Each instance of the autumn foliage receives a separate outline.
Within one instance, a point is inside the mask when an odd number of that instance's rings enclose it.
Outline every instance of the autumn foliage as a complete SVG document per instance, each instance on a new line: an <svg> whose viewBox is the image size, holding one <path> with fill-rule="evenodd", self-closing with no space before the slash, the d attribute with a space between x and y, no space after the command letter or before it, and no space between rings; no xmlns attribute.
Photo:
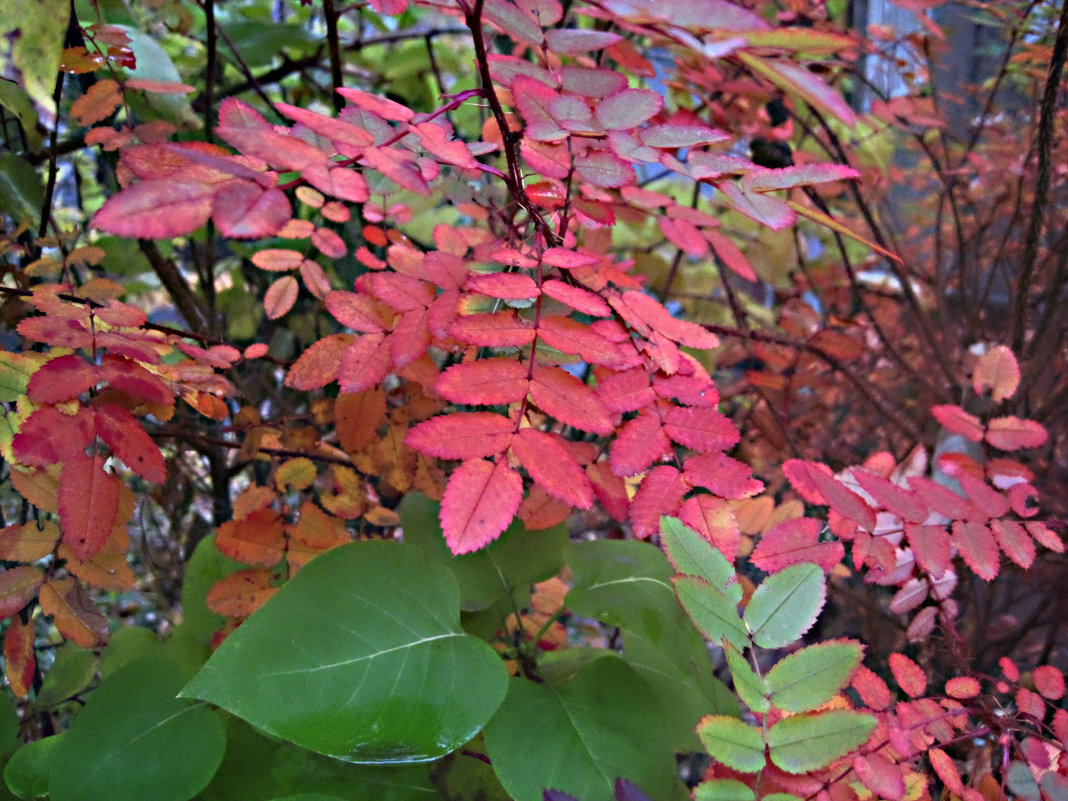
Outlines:
<svg viewBox="0 0 1068 801"><path fill-rule="evenodd" d="M946 34L931 18L911 32L850 27L845 3L589 0L373 1L368 8L316 8L224 10L207 0L194 17L183 2L152 4L143 26L78 16L15 35L15 46L52 52L52 65L0 56L15 81L0 101L24 136L3 200L4 324L0 395L5 407L0 589L8 699L0 713L7 791L20 799L426 799L787 801L1062 800L1068 792L1064 571L1065 323L1054 311L1065 280L1064 65L1068 20L1054 4L977 4L1003 53L963 129L939 80ZM895 94L881 96L865 67L891 41L909 53ZM75 137L70 169L97 173L71 209L58 190L61 133ZM193 68L152 40L162 29L204 55ZM380 62L382 52L427 61L418 79ZM259 52L279 29L308 54ZM33 204L35 151L48 181ZM326 75L329 92L289 78ZM52 140L33 147L38 113ZM999 103L1016 103L1017 126L1007 123Z"/></svg>

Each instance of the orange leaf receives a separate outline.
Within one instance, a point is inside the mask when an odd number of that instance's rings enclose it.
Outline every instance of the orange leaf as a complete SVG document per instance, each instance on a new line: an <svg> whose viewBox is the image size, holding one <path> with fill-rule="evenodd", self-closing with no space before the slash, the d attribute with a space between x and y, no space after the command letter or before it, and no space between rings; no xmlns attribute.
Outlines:
<svg viewBox="0 0 1068 801"><path fill-rule="evenodd" d="M90 126L103 120L112 115L122 102L123 98L119 84L112 79L102 79L91 85L85 94L75 100L71 107L71 115L80 123L85 126Z"/></svg>
<svg viewBox="0 0 1068 801"><path fill-rule="evenodd" d="M105 459L99 456L90 456L79 454L64 463L61 470L58 497L58 502L63 532L63 540L77 557L84 560L88 559L100 549L109 536L118 514L119 500L119 480L104 469Z"/></svg>
<svg viewBox="0 0 1068 801"><path fill-rule="evenodd" d="M335 426L341 446L350 453L360 452L374 441L379 427L386 421L386 400L384 391L379 387L358 393L346 393L339 395L335 402Z"/></svg>
<svg viewBox="0 0 1068 801"><path fill-rule="evenodd" d="M246 564L267 567L277 564L285 554L286 543L283 522L277 511L270 508L259 508L243 519L230 520L218 527L216 535L215 544L219 551L235 560Z"/></svg>
<svg viewBox="0 0 1068 801"><path fill-rule="evenodd" d="M13 694L19 698L24 698L31 688L36 668L34 645L35 637L35 627L32 619L28 624L16 617L9 624L4 637L3 651L5 660L5 675Z"/></svg>
<svg viewBox="0 0 1068 801"><path fill-rule="evenodd" d="M107 618L97 610L92 600L82 585L71 576L45 583L40 592L40 604L43 612L51 617L59 632L67 639L85 648L93 648L105 644L108 637L108 627Z"/></svg>
<svg viewBox="0 0 1068 801"><path fill-rule="evenodd" d="M896 682L910 697L915 698L925 694L927 680L924 671L911 659L901 653L892 653L889 657L889 666Z"/></svg>
<svg viewBox="0 0 1068 801"><path fill-rule="evenodd" d="M1020 381L1020 370L1016 359L1012 351L1004 345L998 345L989 349L978 358L973 371L972 380L974 390L979 396L990 390L995 403L999 403L1015 394Z"/></svg>
<svg viewBox="0 0 1068 801"><path fill-rule="evenodd" d="M293 306L299 294L299 284L293 276L287 275L275 280L265 293L263 302L267 317L271 319L276 319L285 315Z"/></svg>
<svg viewBox="0 0 1068 801"><path fill-rule="evenodd" d="M731 505L726 501L707 494L703 494L686 499L680 508L679 517L682 522L699 533L716 548L721 551L728 560L733 562L737 555L740 539L740 529Z"/></svg>
<svg viewBox="0 0 1068 801"><path fill-rule="evenodd" d="M208 608L216 613L228 617L246 617L262 606L279 588L271 585L276 579L271 570L264 568L253 568L234 572L217 581L208 592L205 599Z"/></svg>
<svg viewBox="0 0 1068 801"><path fill-rule="evenodd" d="M440 508L440 518L446 542L452 553L458 555L478 550L496 539L511 522L522 500L523 482L519 474L508 465L505 459L489 462L482 459L472 459L462 463L453 473L448 482Z"/></svg>
<svg viewBox="0 0 1068 801"><path fill-rule="evenodd" d="M21 562L34 562L50 554L55 547L60 535L59 527L54 520L30 520L25 523L9 525L0 531L0 559Z"/></svg>
<svg viewBox="0 0 1068 801"><path fill-rule="evenodd" d="M126 559L126 549L112 546L114 540L110 540L103 548L87 560L79 560L65 544L61 544L58 553L61 558L65 559L68 570L85 583L99 589L114 592L129 592L136 587L136 578Z"/></svg>

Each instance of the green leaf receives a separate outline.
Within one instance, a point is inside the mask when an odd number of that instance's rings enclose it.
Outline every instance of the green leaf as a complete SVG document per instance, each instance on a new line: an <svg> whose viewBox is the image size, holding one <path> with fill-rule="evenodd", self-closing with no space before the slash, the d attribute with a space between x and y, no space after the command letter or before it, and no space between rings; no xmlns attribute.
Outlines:
<svg viewBox="0 0 1068 801"><path fill-rule="evenodd" d="M733 600L734 593L696 577L682 576L675 579L675 588L679 600L689 617L705 637L717 644L724 639L739 649L744 649L749 644L749 633L739 617L737 609L737 601Z"/></svg>
<svg viewBox="0 0 1068 801"><path fill-rule="evenodd" d="M877 723L873 716L849 710L832 710L821 713L804 713L791 716L776 723L768 733L769 755L774 764L788 773L799 774L825 767L865 742Z"/></svg>
<svg viewBox="0 0 1068 801"><path fill-rule="evenodd" d="M737 718L728 716L708 716L702 720L698 727L698 735L706 749L713 759L741 772L752 773L759 771L765 766L764 743L760 730L744 723Z"/></svg>
<svg viewBox="0 0 1068 801"><path fill-rule="evenodd" d="M673 730L672 743L674 750L682 752L699 750L695 729L702 715L712 712L718 714L737 714L737 700L726 686L714 676L703 641L701 651L688 667L681 665L667 656L655 645L633 633L625 633L623 637L623 660L638 672L649 684L658 697L660 706Z"/></svg>
<svg viewBox="0 0 1068 801"><path fill-rule="evenodd" d="M40 150L43 139L40 133L37 129L38 115L26 91L16 83L6 80L0 80L0 105L12 112L19 122L25 135L30 150L35 152Z"/></svg>
<svg viewBox="0 0 1068 801"><path fill-rule="evenodd" d="M674 781L674 762L669 733L656 699L646 683L619 658L607 656L589 664L565 684L557 688L519 678L512 679L507 698L484 732L488 755L505 789L518 801L541 801L543 789L551 788L586 801L609 801L614 798L613 788L616 777L622 777L645 789L653 797L667 797Z"/></svg>
<svg viewBox="0 0 1068 801"><path fill-rule="evenodd" d="M265 731L312 750L347 761L372 764L430 761L459 747L477 733L496 710L507 689L506 672L499 657L488 644L464 633L459 623L459 591L451 573L410 546L380 541L362 541L336 548L311 562L227 639L181 694L215 703Z"/></svg>
<svg viewBox="0 0 1068 801"><path fill-rule="evenodd" d="M755 797L754 791L742 782L732 779L716 779L701 783L694 790L693 801L754 801Z"/></svg>
<svg viewBox="0 0 1068 801"><path fill-rule="evenodd" d="M21 74L21 85L36 104L52 113L56 111L53 97L71 6L68 0L0 0L0 39L11 39L11 63ZM7 75L10 71L5 53L0 52L0 74Z"/></svg>
<svg viewBox="0 0 1068 801"><path fill-rule="evenodd" d="M344 801L346 800L338 796L319 793L301 793L293 795L289 795L272 799L270 801Z"/></svg>
<svg viewBox="0 0 1068 801"><path fill-rule="evenodd" d="M678 519L666 516L661 518L660 525L661 536L672 564L680 573L701 578L713 585L723 588L730 598L737 594L736 605L742 598L742 587L735 583L735 569L722 553L697 532L686 526Z"/></svg>
<svg viewBox="0 0 1068 801"><path fill-rule="evenodd" d="M755 712L763 713L769 711L770 705L767 697L768 691L764 678L758 675L749 665L742 654L732 645L728 643L725 647L725 651L735 690L739 697L749 708Z"/></svg>
<svg viewBox="0 0 1068 801"><path fill-rule="evenodd" d="M29 379L40 365L40 359L34 359L28 355L0 351L0 402L17 402L25 395Z"/></svg>
<svg viewBox="0 0 1068 801"><path fill-rule="evenodd" d="M320 793L353 801L443 801L428 779L426 765L358 765L329 758L286 742L265 736L240 719L226 714L227 751L224 760L209 786L197 797L197 801L259 801L281 795L303 793Z"/></svg>
<svg viewBox="0 0 1068 801"><path fill-rule="evenodd" d="M781 709L793 712L802 712L816 709L831 699L848 683L853 672L862 659L862 647L856 642L825 642L806 647L789 655L775 665L767 674L766 681L772 704Z"/></svg>
<svg viewBox="0 0 1068 801"><path fill-rule="evenodd" d="M0 211L6 212L17 222L36 220L40 215L44 192L39 176L34 168L24 159L12 153L0 154Z"/></svg>
<svg viewBox="0 0 1068 801"><path fill-rule="evenodd" d="M54 662L48 672L36 697L35 705L40 708L47 708L67 700L86 688L95 677L97 666L97 660L93 652L69 642L57 650Z"/></svg>
<svg viewBox="0 0 1068 801"><path fill-rule="evenodd" d="M405 497L400 506L405 542L423 551L426 555L447 566L454 574L460 588L462 611L469 612L485 609L504 599L510 607L517 592L529 593L529 586L552 577L558 573L563 564L563 550L570 539L565 525L530 533L517 518L498 539L479 551L461 556L453 556L446 545L439 521L439 504L418 493L411 493ZM527 599L521 597L520 602L525 604Z"/></svg>
<svg viewBox="0 0 1068 801"><path fill-rule="evenodd" d="M56 749L67 735L63 733L31 742L17 751L4 768L4 779L8 788L15 796L26 801L47 796L50 776Z"/></svg>
<svg viewBox="0 0 1068 801"><path fill-rule="evenodd" d="M104 680L91 696L55 751L49 785L51 801L145 801L186 801L205 787L222 761L226 738L217 714L204 706L175 698L183 680L180 669L162 658L152 657L131 664Z"/></svg>
<svg viewBox="0 0 1068 801"><path fill-rule="evenodd" d="M816 564L806 563L788 567L767 577L755 591L746 608L743 618L755 645L766 648L784 647L795 642L812 626L825 602L826 588L824 573Z"/></svg>

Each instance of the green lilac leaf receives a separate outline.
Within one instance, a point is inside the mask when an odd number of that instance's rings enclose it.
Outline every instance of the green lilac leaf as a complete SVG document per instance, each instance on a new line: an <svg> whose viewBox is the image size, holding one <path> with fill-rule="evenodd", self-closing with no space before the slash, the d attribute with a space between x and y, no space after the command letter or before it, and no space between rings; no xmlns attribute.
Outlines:
<svg viewBox="0 0 1068 801"><path fill-rule="evenodd" d="M362 541L337 548L312 561L225 641L181 694L212 702L270 733L314 751L346 761L369 764L419 762L438 758L461 746L484 726L505 696L506 672L497 653L486 643L464 633L459 622L459 590L451 573L413 548L399 543Z"/></svg>

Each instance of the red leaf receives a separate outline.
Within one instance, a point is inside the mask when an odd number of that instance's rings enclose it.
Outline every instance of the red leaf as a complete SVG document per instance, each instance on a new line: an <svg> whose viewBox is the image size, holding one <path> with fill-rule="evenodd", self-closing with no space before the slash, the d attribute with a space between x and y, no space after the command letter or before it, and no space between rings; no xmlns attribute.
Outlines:
<svg viewBox="0 0 1068 801"><path fill-rule="evenodd" d="M638 474L671 453L671 444L663 429L659 416L654 409L648 408L641 411L638 416L625 423L612 443L609 462L613 473L618 476L628 476Z"/></svg>
<svg viewBox="0 0 1068 801"><path fill-rule="evenodd" d="M487 274L473 274L467 279L465 289L492 297L504 299L531 299L536 297L540 294L537 285L532 278L524 274L498 272Z"/></svg>
<svg viewBox="0 0 1068 801"><path fill-rule="evenodd" d="M665 217L658 218L658 224L662 232L670 242L688 255L700 258L708 254L708 242L699 229L693 224L685 220L676 220Z"/></svg>
<svg viewBox="0 0 1068 801"><path fill-rule="evenodd" d="M582 55L611 46L622 40L620 35L612 32L583 29L570 29L554 28L545 32L545 43L549 50L559 55Z"/></svg>
<svg viewBox="0 0 1068 801"><path fill-rule="evenodd" d="M101 381L133 398L157 405L169 406L174 404L174 393L160 377L149 371L140 364L125 357L114 354L105 354L99 369Z"/></svg>
<svg viewBox="0 0 1068 801"><path fill-rule="evenodd" d="M691 485L703 487L723 498L736 499L750 497L758 493L763 487L763 483L751 477L751 467L720 452L690 456L684 463L685 478Z"/></svg>
<svg viewBox="0 0 1068 801"><path fill-rule="evenodd" d="M991 527L998 545L1010 560L1024 568L1030 568L1034 561L1036 554L1036 549L1032 539L1023 526L1016 521L995 519L991 523Z"/></svg>
<svg viewBox="0 0 1068 801"><path fill-rule="evenodd" d="M986 434L986 441L991 445L1001 450L1010 451L1038 447L1044 444L1048 437L1046 429L1039 423L1033 420L1021 419L1014 416L1008 416L991 419Z"/></svg>
<svg viewBox="0 0 1068 801"><path fill-rule="evenodd" d="M13 440L13 450L16 457L22 464L44 466L60 463L84 454L84 449L96 438L92 411L82 408L74 415L63 414L55 406L45 406L33 412L21 425Z"/></svg>
<svg viewBox="0 0 1068 801"><path fill-rule="evenodd" d="M281 102L276 102L273 107L294 121L307 127L324 137L336 143L340 143L348 146L343 155L352 156L357 154L353 151L374 144L374 137L364 129L349 123Z"/></svg>
<svg viewBox="0 0 1068 801"><path fill-rule="evenodd" d="M27 603L35 597L43 581L42 571L36 567L24 565L19 565L0 572L0 620L6 619L17 613L25 607Z"/></svg>
<svg viewBox="0 0 1068 801"><path fill-rule="evenodd" d="M338 369L338 380L341 391L347 393L359 392L377 386L390 372L389 352L383 346L385 339L384 334L372 333L357 337L342 354Z"/></svg>
<svg viewBox="0 0 1068 801"><path fill-rule="evenodd" d="M927 519L929 512L927 505L913 493L865 469L853 469L852 478L876 501L880 507L909 522L922 523Z"/></svg>
<svg viewBox="0 0 1068 801"><path fill-rule="evenodd" d="M860 179L860 174L854 169L840 164L804 164L775 169L756 169L745 174L740 182L747 191L765 192L846 179Z"/></svg>
<svg viewBox="0 0 1068 801"><path fill-rule="evenodd" d="M370 192L364 176L355 170L343 167L332 167L325 164L315 164L305 168L302 172L302 176L309 184L327 195L346 201L354 203L364 203L370 198Z"/></svg>
<svg viewBox="0 0 1068 801"><path fill-rule="evenodd" d="M936 579L941 578L952 566L953 553L948 533L943 525L923 525L908 523L905 527L909 545L919 567Z"/></svg>
<svg viewBox="0 0 1068 801"><path fill-rule="evenodd" d="M343 291L332 291L325 296L324 302L327 309L339 323L360 333L385 332L386 324L379 311L374 300L366 295Z"/></svg>
<svg viewBox="0 0 1068 801"><path fill-rule="evenodd" d="M286 196L280 189L272 188L266 190L252 182L234 180L216 192L212 201L212 216L219 228L220 233L231 238L252 239L275 235L292 216L292 209Z"/></svg>
<svg viewBox="0 0 1068 801"><path fill-rule="evenodd" d="M701 371L692 375L682 375L678 374L667 376L660 374L654 374L652 383L655 393L662 398L674 398L689 406L711 408L718 406L720 400L718 392L706 373Z"/></svg>
<svg viewBox="0 0 1068 801"><path fill-rule="evenodd" d="M964 786L959 771L951 758L941 748L930 748L926 753L936 773L945 785L946 789L958 797L965 795Z"/></svg>
<svg viewBox="0 0 1068 801"><path fill-rule="evenodd" d="M575 508L588 509L593 505L593 488L583 469L567 449L558 435L527 428L520 430L511 443L512 452L536 484L543 488L548 494Z"/></svg>
<svg viewBox="0 0 1068 801"><path fill-rule="evenodd" d="M314 247L322 253L332 259L342 259L347 253L347 249L343 240L338 234L329 228L319 227L314 230L311 236L311 241Z"/></svg>
<svg viewBox="0 0 1068 801"><path fill-rule="evenodd" d="M853 128L856 124L855 114L840 94L812 72L793 62L781 59L761 58L746 50L740 50L733 54L747 66L786 92L798 95L815 108L838 118L849 128Z"/></svg>
<svg viewBox="0 0 1068 801"><path fill-rule="evenodd" d="M968 504L963 497L930 479L911 475L907 480L909 487L934 511L950 519L960 519L968 515Z"/></svg>
<svg viewBox="0 0 1068 801"><path fill-rule="evenodd" d="M960 406L947 404L932 407L931 412L941 425L951 432L961 435L970 441L977 442L981 441L983 437L983 428L980 419L966 412Z"/></svg>
<svg viewBox="0 0 1068 801"><path fill-rule="evenodd" d="M1065 549L1064 545L1059 535L1054 531L1041 522L1031 521L1024 524L1025 528L1038 543L1051 550L1057 553L1064 553Z"/></svg>
<svg viewBox="0 0 1068 801"><path fill-rule="evenodd" d="M18 698L24 698L32 688L36 667L34 644L35 644L35 625L32 619L27 625L19 618L14 618L8 625L4 638L3 651L5 661L4 672L12 692Z"/></svg>
<svg viewBox="0 0 1068 801"><path fill-rule="evenodd" d="M296 301L299 294L299 284L293 276L287 275L274 281L265 292L263 302L266 314L269 319L278 319L290 311Z"/></svg>
<svg viewBox="0 0 1068 801"><path fill-rule="evenodd" d="M351 103L384 119L402 122L409 122L414 116L414 112L401 104L383 97L362 91L358 89L345 87L337 89L339 93Z"/></svg>
<svg viewBox="0 0 1068 801"><path fill-rule="evenodd" d="M712 247L717 258L730 270L745 280L756 282L757 278L748 260L732 239L716 232L705 230L704 236Z"/></svg>
<svg viewBox="0 0 1068 801"><path fill-rule="evenodd" d="M613 372L603 378L599 378L595 392L609 411L616 414L640 410L653 403L657 397L650 385L648 372L642 368L634 368L620 372Z"/></svg>
<svg viewBox="0 0 1068 801"><path fill-rule="evenodd" d="M97 433L115 454L134 472L152 483L163 484L166 480L167 474L165 462L159 448L145 430L139 421L126 409L114 403L100 403L96 409L95 420Z"/></svg>
<svg viewBox="0 0 1068 801"><path fill-rule="evenodd" d="M490 412L461 412L436 417L426 420L411 428L406 436L405 443L415 450L428 455L448 459L471 459L503 453L511 443L515 424L507 418Z"/></svg>
<svg viewBox="0 0 1068 801"><path fill-rule="evenodd" d="M675 442L695 450L704 451L729 449L739 442L739 433L730 419L711 408L696 408L670 407L664 414L664 429Z"/></svg>
<svg viewBox="0 0 1068 801"><path fill-rule="evenodd" d="M900 801L905 797L906 787L901 768L892 760L880 753L876 752L863 756L858 756L854 759L853 767L864 786L877 797L891 801Z"/></svg>
<svg viewBox="0 0 1068 801"><path fill-rule="evenodd" d="M876 524L875 513L860 496L848 489L842 482L830 475L824 465L798 460L789 460L783 467L791 482L809 503L825 503L838 513L856 522L868 531L872 531Z"/></svg>
<svg viewBox="0 0 1068 801"><path fill-rule="evenodd" d="M630 505L629 516L635 538L646 539L659 531L659 519L664 515L674 515L687 492L687 488L678 469L665 465L661 465L652 468L645 476Z"/></svg>
<svg viewBox="0 0 1068 801"><path fill-rule="evenodd" d="M994 580L999 570L999 550L993 534L988 526L979 522L955 521L952 528L952 541L965 561L977 575L987 581Z"/></svg>
<svg viewBox="0 0 1068 801"><path fill-rule="evenodd" d="M1051 665L1046 665L1035 668L1032 675L1036 690L1044 697L1052 701L1056 701L1062 698L1065 694L1066 687L1064 674L1057 668Z"/></svg>
<svg viewBox="0 0 1068 801"><path fill-rule="evenodd" d="M673 317L659 302L644 293L636 291L630 291L609 300L612 307L643 336L650 336L654 330L682 345L699 349L716 347L719 343L717 337L699 325Z"/></svg>
<svg viewBox="0 0 1068 801"><path fill-rule="evenodd" d="M611 316L611 309L600 296L579 287L572 286L560 280L552 279L544 282L541 289L544 294L561 302L580 312L594 316L603 317Z"/></svg>
<svg viewBox="0 0 1068 801"><path fill-rule="evenodd" d="M521 476L507 464L506 459L490 462L480 459L472 459L462 463L450 477L443 496L440 511L442 528L447 544L454 556L478 550L496 539L511 522L522 500L523 484Z"/></svg>
<svg viewBox="0 0 1068 801"><path fill-rule="evenodd" d="M602 260L594 255L557 247L547 249L542 255L542 261L546 264L567 270L596 265Z"/></svg>
<svg viewBox="0 0 1068 801"><path fill-rule="evenodd" d="M975 697L980 693L981 689L979 681L972 677L955 677L947 681L945 687L946 694L952 698L961 699L966 699Z"/></svg>
<svg viewBox="0 0 1068 801"><path fill-rule="evenodd" d="M535 366L530 387L530 394L533 401L540 409L558 420L581 430L604 435L614 432L614 425L607 410L591 388L578 379L557 367Z"/></svg>
<svg viewBox="0 0 1068 801"><path fill-rule="evenodd" d="M204 184L188 183L172 180L148 180L131 185L108 198L93 218L91 225L106 232L131 238L162 239L185 235L203 226L211 215L214 187Z"/></svg>
<svg viewBox="0 0 1068 801"><path fill-rule="evenodd" d="M579 177L593 186L604 188L617 188L633 184L636 180L636 175L633 167L610 151L604 150L595 150L574 158L574 162L576 171Z"/></svg>
<svg viewBox="0 0 1068 801"><path fill-rule="evenodd" d="M961 473L956 478L966 496L973 504L969 511L973 514L969 517L974 517L976 512L983 514L986 518L999 518L1005 515L1011 508L1011 504L1005 495L990 486L984 481L966 473Z"/></svg>
<svg viewBox="0 0 1068 801"><path fill-rule="evenodd" d="M716 182L716 188L720 190L720 198L736 210L774 231L780 231L793 225L796 221L796 213L789 203L769 195L746 191L730 180Z"/></svg>
<svg viewBox="0 0 1068 801"><path fill-rule="evenodd" d="M733 562L737 555L740 541L739 526L730 504L726 501L707 494L703 494L685 499L679 511L679 519L692 529L698 532L715 547L720 550L729 561Z"/></svg>
<svg viewBox="0 0 1068 801"><path fill-rule="evenodd" d="M608 130L622 130L635 128L658 113L663 108L663 99L658 93L645 89L634 89L628 88L603 99L595 107L596 119Z"/></svg>
<svg viewBox="0 0 1068 801"><path fill-rule="evenodd" d="M602 336L589 326L567 317L551 315L541 317L538 329L541 338L548 346L567 354L574 354L591 364L613 367L623 367L625 359L615 344Z"/></svg>
<svg viewBox="0 0 1068 801"><path fill-rule="evenodd" d="M892 653L889 657L889 666L896 682L906 694L913 698L921 696L925 693L927 680L924 671L913 661L905 655L898 653Z"/></svg>
<svg viewBox="0 0 1068 801"><path fill-rule="evenodd" d="M441 373L434 387L436 392L443 398L454 403L491 405L512 403L522 400L527 394L529 384L526 366L512 358L498 357L453 365Z"/></svg>
<svg viewBox="0 0 1068 801"><path fill-rule="evenodd" d="M50 404L58 403L74 398L94 387L100 381L98 368L76 354L67 354L49 360L36 370L28 382L27 394L35 403Z"/></svg>
<svg viewBox="0 0 1068 801"><path fill-rule="evenodd" d="M886 709L890 706L892 699L891 692L883 679L867 668L862 665L856 669L851 681L852 687L856 690L862 701L868 708L878 711Z"/></svg>
<svg viewBox="0 0 1068 801"><path fill-rule="evenodd" d="M820 542L819 537L822 527L821 521L808 518L794 518L775 525L763 535L750 558L757 567L769 573L774 573L790 565L808 562L818 564L825 572L830 570L844 558L844 548L840 542Z"/></svg>
<svg viewBox="0 0 1068 801"><path fill-rule="evenodd" d="M104 469L105 459L99 456L90 457L83 454L79 454L65 461L61 469L58 493L58 505L62 523L63 541L80 560L87 561L98 552L107 540L118 515L120 484L117 478Z"/></svg>
<svg viewBox="0 0 1068 801"><path fill-rule="evenodd" d="M613 474L607 462L599 461L586 466L586 474L590 479L596 499L610 517L618 522L623 522L627 517L629 506L629 498L626 485L623 479Z"/></svg>
<svg viewBox="0 0 1068 801"><path fill-rule="evenodd" d="M532 342L536 332L530 324L511 313L478 313L456 317L449 326L449 334L462 342L485 347L521 347Z"/></svg>
<svg viewBox="0 0 1068 801"><path fill-rule="evenodd" d="M300 390L316 389L324 386L337 378L341 358L355 338L349 334L334 334L319 340L306 349L288 371L285 381L286 386Z"/></svg>

